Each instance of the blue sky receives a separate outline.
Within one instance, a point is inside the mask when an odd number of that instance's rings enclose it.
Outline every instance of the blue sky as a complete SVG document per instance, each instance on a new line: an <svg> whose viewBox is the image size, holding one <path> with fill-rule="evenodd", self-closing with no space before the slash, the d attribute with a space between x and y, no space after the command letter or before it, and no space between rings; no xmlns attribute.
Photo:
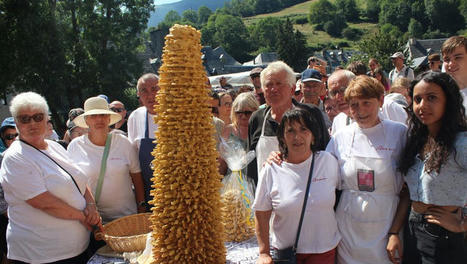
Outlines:
<svg viewBox="0 0 467 264"><path fill-rule="evenodd" d="M156 0L153 2L157 5L172 3L177 2L182 0Z"/></svg>

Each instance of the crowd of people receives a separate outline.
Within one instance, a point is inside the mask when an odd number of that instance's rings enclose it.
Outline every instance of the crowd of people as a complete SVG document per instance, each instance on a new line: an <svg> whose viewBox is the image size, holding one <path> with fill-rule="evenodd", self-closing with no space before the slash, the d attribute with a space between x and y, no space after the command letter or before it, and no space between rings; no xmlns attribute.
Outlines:
<svg viewBox="0 0 467 264"><path fill-rule="evenodd" d="M258 263L281 263L278 257L283 250L293 247L298 263L467 263L467 241L465 237L467 212L467 125L465 110L467 103L467 38L455 35L444 42L441 53L429 57L430 70L416 76L411 68L404 64L404 54L397 51L391 57L394 67L388 74L374 57L366 63L356 62L327 74L325 61L312 56L307 60L308 66L298 77L288 65L280 61L271 63L265 68L253 68L250 73L252 89L234 89L224 77L220 79L221 88L212 89L210 83L206 84L212 100L208 102L217 141L235 141L247 151L255 150L255 158L246 169L246 175L256 191L253 205L259 249ZM51 126L47 101L40 95L31 91L15 95L10 106L11 117L6 118L0 125L0 149L2 161L0 171L0 243L2 251L10 263L85 263L104 242L94 239L92 231L100 230L104 224L124 216L149 211L152 170L151 165L157 127L155 122L159 77L151 72L140 77L137 83L137 93L141 106L130 113L121 101L109 101L105 95L88 98L81 107L69 110L66 133L60 140ZM219 172L224 175L229 174L225 161L219 156Z"/></svg>

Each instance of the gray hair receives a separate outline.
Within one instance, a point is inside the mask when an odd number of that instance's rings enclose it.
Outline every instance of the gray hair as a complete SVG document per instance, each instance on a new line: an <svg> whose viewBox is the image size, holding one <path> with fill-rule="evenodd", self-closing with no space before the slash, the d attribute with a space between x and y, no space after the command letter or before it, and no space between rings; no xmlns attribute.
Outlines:
<svg viewBox="0 0 467 264"><path fill-rule="evenodd" d="M34 110L38 110L48 116L49 108L47 102L44 97L34 92L24 92L17 95L12 99L10 107L10 111L12 115L15 119L18 117L18 113L22 110L29 109Z"/></svg>
<svg viewBox="0 0 467 264"><path fill-rule="evenodd" d="M272 63L271 63L261 72L260 76L261 84L264 85L266 75L274 73L282 72L282 71L286 72L286 80L289 85L295 87L296 81L295 73L294 73L293 69L284 62L282 61L276 61Z"/></svg>
<svg viewBox="0 0 467 264"><path fill-rule="evenodd" d="M338 80L342 78L346 78L348 83L352 80L356 78L356 75L352 72L348 70L341 69L335 71L330 75L328 79L328 83L333 80Z"/></svg>
<svg viewBox="0 0 467 264"><path fill-rule="evenodd" d="M233 102L231 110L231 120L232 122L236 127L237 123L237 117L235 113L236 111L240 111L245 108L247 108L251 109L255 112L259 107L259 103L253 93L254 92L245 92L238 95Z"/></svg>
<svg viewBox="0 0 467 264"><path fill-rule="evenodd" d="M159 76L153 73L148 73L144 74L138 79L137 84L137 91L139 91L141 85L147 81L147 80L151 79L155 79L159 81Z"/></svg>

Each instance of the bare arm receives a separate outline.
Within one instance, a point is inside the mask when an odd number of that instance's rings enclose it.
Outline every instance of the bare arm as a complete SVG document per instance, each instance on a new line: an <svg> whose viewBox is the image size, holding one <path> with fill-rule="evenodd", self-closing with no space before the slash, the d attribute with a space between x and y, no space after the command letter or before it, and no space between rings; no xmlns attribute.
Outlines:
<svg viewBox="0 0 467 264"><path fill-rule="evenodd" d="M137 172L139 173L130 173L130 174L135 191L135 197L138 207L138 213L143 213L146 211L146 207L144 205L140 205L140 203L145 201L144 192L143 182L141 172Z"/></svg>
<svg viewBox="0 0 467 264"><path fill-rule="evenodd" d="M86 190L84 196L84 197L86 201L86 206L83 212L86 217L86 222L88 229L92 230L91 229L92 226L96 226L100 229L102 230L103 229L102 224L102 220L99 213L98 213L94 198L88 186L86 186Z"/></svg>
<svg viewBox="0 0 467 264"><path fill-rule="evenodd" d="M408 189L405 183L399 195L400 197L395 216L394 215L393 223L391 227L388 232L389 239L387 246L387 252L391 262L396 263L400 263L403 256L402 246L400 238L399 233L402 228L407 215L410 202ZM398 254L398 257L396 257L396 250Z"/></svg>
<svg viewBox="0 0 467 264"><path fill-rule="evenodd" d="M260 264L266 263L265 264L273 263L270 255L269 234L269 223L272 211L273 210L267 211L255 211L256 234L258 243L260 256L259 257L257 263Z"/></svg>
<svg viewBox="0 0 467 264"><path fill-rule="evenodd" d="M43 211L48 214L61 219L72 220L77 220L85 223L86 218L83 212L69 205L65 202L59 198L50 193L51 192L46 191L26 201L29 205L35 208Z"/></svg>

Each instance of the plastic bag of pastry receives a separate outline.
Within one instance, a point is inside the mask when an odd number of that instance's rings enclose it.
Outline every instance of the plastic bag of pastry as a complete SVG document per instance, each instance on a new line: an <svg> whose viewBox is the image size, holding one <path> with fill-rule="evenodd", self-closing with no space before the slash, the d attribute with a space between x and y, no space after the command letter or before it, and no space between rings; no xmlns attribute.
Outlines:
<svg viewBox="0 0 467 264"><path fill-rule="evenodd" d="M254 151L246 153L241 144L235 141L227 141L221 140L220 147L220 153L222 157L226 162L231 172L222 180L224 185L221 191L223 206L221 210L222 220L226 237L226 241L231 242L231 241L238 242L246 240L254 235L254 213L251 207L254 197L254 185L246 176L243 169L254 159L255 155Z"/></svg>

